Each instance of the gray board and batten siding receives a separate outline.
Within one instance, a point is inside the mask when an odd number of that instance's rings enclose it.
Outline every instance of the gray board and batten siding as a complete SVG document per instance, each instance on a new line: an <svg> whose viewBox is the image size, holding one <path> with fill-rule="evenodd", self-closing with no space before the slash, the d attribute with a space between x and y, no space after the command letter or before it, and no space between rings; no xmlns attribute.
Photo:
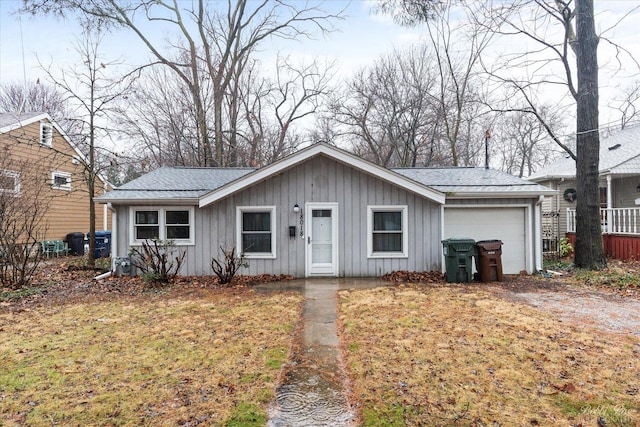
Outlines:
<svg viewBox="0 0 640 427"><path fill-rule="evenodd" d="M202 208L198 208L197 200L189 204L195 207L195 245L181 246L187 253L181 275L211 275L211 259L220 257L220 247L229 248L236 246L236 206L276 206L276 257L272 259L248 259L248 268L239 270L239 274L289 274L296 277L305 277L305 237L300 237L301 220L300 215L305 213L305 203L337 203L338 237L338 275L345 277L371 277L397 270L422 271L440 270L441 264L441 245L440 241L441 205L431 200L329 157L320 154ZM406 205L408 210L408 258L367 258L367 205ZM149 206L141 201L114 205L118 220L116 243L116 253L125 254L129 252L130 224L129 207ZM289 226L296 226L296 238L289 238ZM298 214L292 211L296 203L302 208ZM307 218L302 217L303 226Z"/></svg>

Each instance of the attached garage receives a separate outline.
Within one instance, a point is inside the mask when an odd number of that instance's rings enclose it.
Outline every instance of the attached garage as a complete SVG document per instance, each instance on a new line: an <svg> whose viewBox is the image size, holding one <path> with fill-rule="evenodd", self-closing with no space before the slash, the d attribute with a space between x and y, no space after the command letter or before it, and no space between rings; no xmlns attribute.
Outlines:
<svg viewBox="0 0 640 427"><path fill-rule="evenodd" d="M467 237L477 241L500 239L503 243L502 261L504 274L516 274L523 270L529 270L527 264L530 259L529 240L527 233L527 208L522 206L516 207L479 207L475 206L461 207L444 207L444 227L443 234L444 238Z"/></svg>

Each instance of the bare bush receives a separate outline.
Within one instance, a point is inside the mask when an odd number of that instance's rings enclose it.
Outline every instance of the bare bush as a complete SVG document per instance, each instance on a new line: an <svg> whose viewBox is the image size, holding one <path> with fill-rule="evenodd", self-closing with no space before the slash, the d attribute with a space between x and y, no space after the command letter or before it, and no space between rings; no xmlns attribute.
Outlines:
<svg viewBox="0 0 640 427"><path fill-rule="evenodd" d="M244 254L236 254L236 248L234 247L226 250L220 246L220 249L224 257L221 262L214 258L212 259L211 266L215 274L218 278L220 284L230 284L237 271L242 267L247 267L247 264L244 260Z"/></svg>
<svg viewBox="0 0 640 427"><path fill-rule="evenodd" d="M186 255L186 251L178 249L174 241L170 240L151 239L143 241L140 248L131 248L130 253L131 264L141 271L140 275L144 280L149 282L168 283L177 275L184 261Z"/></svg>
<svg viewBox="0 0 640 427"><path fill-rule="evenodd" d="M0 159L0 284L11 289L19 289L29 285L33 274L41 260L40 242L47 229L45 218L49 207L50 197L45 196L46 183L39 174L40 169L31 165L26 161L20 161L7 156Z"/></svg>

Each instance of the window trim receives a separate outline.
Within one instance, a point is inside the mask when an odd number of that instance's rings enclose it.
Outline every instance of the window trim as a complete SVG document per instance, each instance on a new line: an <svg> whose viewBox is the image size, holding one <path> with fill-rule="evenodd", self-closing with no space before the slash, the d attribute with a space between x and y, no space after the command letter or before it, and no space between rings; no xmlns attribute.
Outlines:
<svg viewBox="0 0 640 427"><path fill-rule="evenodd" d="M139 246L148 239L136 239L136 211L158 211L159 240L166 240L166 211L188 211L189 217L189 239L170 239L178 246L190 246L195 245L195 208L192 206L185 206L178 205L174 206L131 206L129 209L129 238L130 246Z"/></svg>
<svg viewBox="0 0 640 427"><path fill-rule="evenodd" d="M275 259L276 257L277 240L276 225L277 224L276 217L277 213L276 206L236 206L236 249L248 259ZM242 242L242 214L246 212L266 212L267 210L271 215L271 252L255 253L243 253Z"/></svg>
<svg viewBox="0 0 640 427"><path fill-rule="evenodd" d="M53 171L51 174L51 189L70 191L72 190L72 174L67 172L57 171ZM62 177L66 178L67 182L65 185L58 185L54 182L56 182L56 177Z"/></svg>
<svg viewBox="0 0 640 427"><path fill-rule="evenodd" d="M367 205L367 258L408 258L408 205ZM402 251L386 252L373 252L373 239L374 213L376 212L400 212L402 221Z"/></svg>
<svg viewBox="0 0 640 427"><path fill-rule="evenodd" d="M16 197L20 196L21 190L20 176L20 172L6 169L0 169L0 176L6 176L10 178L13 178L14 182L14 186L13 190L9 189L0 188L0 194L8 193L6 194L12 194Z"/></svg>
<svg viewBox="0 0 640 427"><path fill-rule="evenodd" d="M40 137L39 142L40 144L48 147L52 147L53 137L53 124L45 122L40 122Z"/></svg>

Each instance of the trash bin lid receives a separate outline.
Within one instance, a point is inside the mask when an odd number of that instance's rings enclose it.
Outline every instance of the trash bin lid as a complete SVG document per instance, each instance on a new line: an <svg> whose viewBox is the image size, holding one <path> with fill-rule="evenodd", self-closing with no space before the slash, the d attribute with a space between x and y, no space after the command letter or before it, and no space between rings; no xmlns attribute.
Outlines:
<svg viewBox="0 0 640 427"><path fill-rule="evenodd" d="M501 240L483 240L485 241L480 241L476 242L476 245L481 248L485 250L500 250L503 243Z"/></svg>
<svg viewBox="0 0 640 427"><path fill-rule="evenodd" d="M450 238L442 241L443 245L445 245L453 250L457 252L469 252L474 251L475 245L476 243L474 239L468 238Z"/></svg>

